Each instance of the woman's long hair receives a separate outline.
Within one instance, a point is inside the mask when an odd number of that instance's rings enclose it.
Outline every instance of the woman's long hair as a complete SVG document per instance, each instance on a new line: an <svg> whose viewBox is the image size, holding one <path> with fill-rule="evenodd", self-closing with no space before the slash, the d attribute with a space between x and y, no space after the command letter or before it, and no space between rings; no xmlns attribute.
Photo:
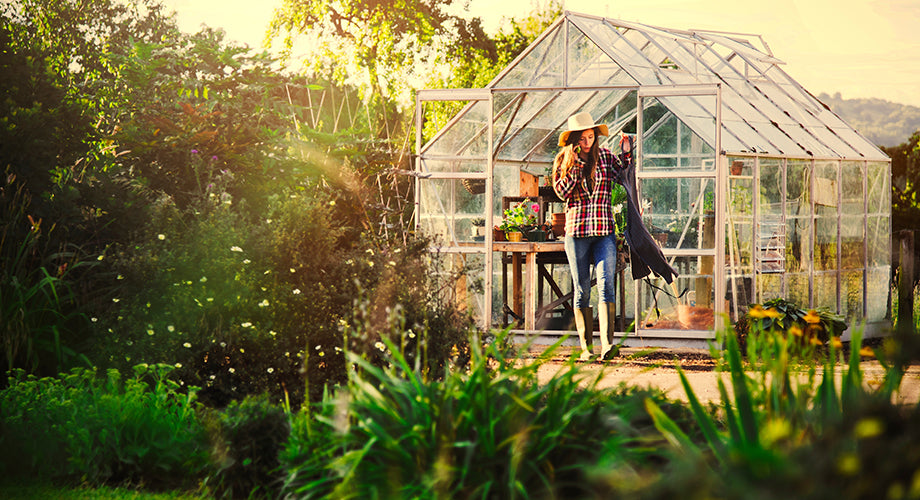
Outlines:
<svg viewBox="0 0 920 500"><path fill-rule="evenodd" d="M600 136L599 131L596 127L592 129L595 134L595 139L589 152L586 164L586 173L589 172L593 173L594 167L599 164L599 150ZM560 157L557 157L553 167L553 180L566 175L571 165L563 165ZM566 146L577 146L580 139L584 131L574 131L570 133L565 142Z"/></svg>

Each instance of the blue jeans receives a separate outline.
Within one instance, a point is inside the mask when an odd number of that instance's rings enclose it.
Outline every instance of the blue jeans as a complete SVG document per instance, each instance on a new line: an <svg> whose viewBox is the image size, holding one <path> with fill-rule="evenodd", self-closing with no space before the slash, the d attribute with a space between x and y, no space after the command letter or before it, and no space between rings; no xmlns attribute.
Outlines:
<svg viewBox="0 0 920 500"><path fill-rule="evenodd" d="M616 237L614 233L604 236L577 238L569 236L564 236L564 248L573 278L573 287L575 307L582 309L590 307L591 273L590 265L594 264L597 276L597 282L600 298L600 302L615 303L616 266L617 253Z"/></svg>

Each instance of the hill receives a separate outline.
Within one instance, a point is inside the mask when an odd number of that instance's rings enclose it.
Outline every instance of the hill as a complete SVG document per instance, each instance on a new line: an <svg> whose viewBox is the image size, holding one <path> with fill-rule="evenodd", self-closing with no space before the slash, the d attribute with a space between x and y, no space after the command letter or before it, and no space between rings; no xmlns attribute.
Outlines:
<svg viewBox="0 0 920 500"><path fill-rule="evenodd" d="M920 107L895 103L877 98L863 99L843 99L839 92L832 95L823 92L816 97L829 106L831 110L875 144L881 146L890 147L897 146L908 141L912 133L920 130Z"/></svg>

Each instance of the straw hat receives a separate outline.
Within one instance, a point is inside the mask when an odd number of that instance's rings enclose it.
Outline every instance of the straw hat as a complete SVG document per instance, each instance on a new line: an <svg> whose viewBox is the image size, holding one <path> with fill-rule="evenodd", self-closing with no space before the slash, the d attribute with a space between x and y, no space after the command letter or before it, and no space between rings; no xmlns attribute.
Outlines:
<svg viewBox="0 0 920 500"><path fill-rule="evenodd" d="M558 144L561 147L565 146L566 142L571 132L597 128L598 135L609 136L607 124L595 124L590 114L586 112L581 112L568 118L568 128L560 134Z"/></svg>

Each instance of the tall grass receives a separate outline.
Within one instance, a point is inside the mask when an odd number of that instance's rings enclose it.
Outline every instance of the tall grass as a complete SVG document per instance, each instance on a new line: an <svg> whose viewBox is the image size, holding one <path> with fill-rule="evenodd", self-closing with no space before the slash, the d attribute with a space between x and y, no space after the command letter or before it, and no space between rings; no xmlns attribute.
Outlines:
<svg viewBox="0 0 920 500"><path fill-rule="evenodd" d="M538 369L556 348L551 348L531 364L501 349L501 338L487 346L474 341L469 369L449 372L436 381L423 380L418 359L411 365L393 343L387 342L393 361L389 367L377 367L356 354L348 357L355 369L347 391L329 397L311 413L303 412L295 418L294 435L284 458L289 474L283 491L291 497L382 498L580 498L611 490L609 473L616 470L620 477L640 478L646 465L662 460L657 446L662 443L642 405L646 398L659 402L675 420L687 422L690 414L665 400L659 392L621 387L614 391L596 388L602 373L586 378L572 362L545 383L538 380Z"/></svg>

